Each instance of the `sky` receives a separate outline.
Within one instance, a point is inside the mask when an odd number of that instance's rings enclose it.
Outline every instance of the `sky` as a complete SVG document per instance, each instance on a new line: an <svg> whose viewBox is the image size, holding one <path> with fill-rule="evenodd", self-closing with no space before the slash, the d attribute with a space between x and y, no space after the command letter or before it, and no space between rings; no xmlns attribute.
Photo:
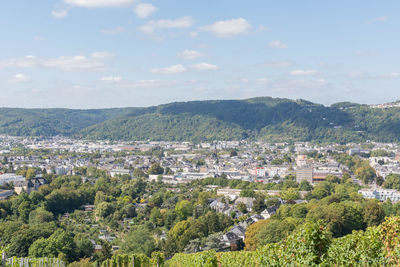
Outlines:
<svg viewBox="0 0 400 267"><path fill-rule="evenodd" d="M310 0L249 0L35 0L3 0L0 12L0 106L45 108L52 107L79 108L99 108L148 106L180 101L219 99L242 99L261 96L267 96L307 100L327 105L343 101L371 104L400 100L400 15L400 0L338 0L332 1Z"/></svg>

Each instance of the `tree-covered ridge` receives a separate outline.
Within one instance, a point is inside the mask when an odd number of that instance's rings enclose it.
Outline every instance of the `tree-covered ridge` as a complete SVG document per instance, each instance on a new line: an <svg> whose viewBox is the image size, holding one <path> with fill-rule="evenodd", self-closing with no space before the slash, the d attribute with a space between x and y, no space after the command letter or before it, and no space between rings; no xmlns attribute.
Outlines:
<svg viewBox="0 0 400 267"><path fill-rule="evenodd" d="M179 102L145 108L130 108L87 110L53 109L14 109L6 108L0 109L0 134L5 134L23 136L47 136L62 135L93 139L128 140L171 140L184 141L235 140L250 138L259 140L274 141L308 141L359 142L369 140L384 142L400 142L400 115L399 108L380 109L358 104L346 102L334 104L328 107L303 100L294 100L266 97L259 97L245 100L224 100Z"/></svg>
<svg viewBox="0 0 400 267"><path fill-rule="evenodd" d="M49 136L62 135L69 136L75 134L84 128L110 119L119 116L133 112L138 109L134 108L95 109L89 110L57 109L32 109L10 108L0 108L0 134L5 134L17 136Z"/></svg>

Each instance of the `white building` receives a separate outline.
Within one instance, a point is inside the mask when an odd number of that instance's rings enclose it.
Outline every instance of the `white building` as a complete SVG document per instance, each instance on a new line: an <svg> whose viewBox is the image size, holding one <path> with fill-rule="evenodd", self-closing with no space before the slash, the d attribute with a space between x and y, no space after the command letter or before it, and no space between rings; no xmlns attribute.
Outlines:
<svg viewBox="0 0 400 267"><path fill-rule="evenodd" d="M132 171L128 169L113 169L110 171L110 175L111 177L115 177L117 175L127 175L132 176Z"/></svg>
<svg viewBox="0 0 400 267"><path fill-rule="evenodd" d="M358 193L362 195L365 198L372 199L376 199L381 201L385 201L389 198L392 202L396 202L400 201L400 191L398 191L394 189L363 189L358 191Z"/></svg>
<svg viewBox="0 0 400 267"><path fill-rule="evenodd" d="M5 173L0 175L0 185L8 184L12 182L14 184L18 183L16 182L21 182L25 181L25 178L23 176L14 174L15 173Z"/></svg>

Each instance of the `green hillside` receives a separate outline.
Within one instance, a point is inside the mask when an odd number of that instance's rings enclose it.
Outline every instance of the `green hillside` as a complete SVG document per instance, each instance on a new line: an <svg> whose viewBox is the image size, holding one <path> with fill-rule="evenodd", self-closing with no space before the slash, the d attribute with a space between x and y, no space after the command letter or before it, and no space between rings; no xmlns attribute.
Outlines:
<svg viewBox="0 0 400 267"><path fill-rule="evenodd" d="M32 109L10 108L0 108L0 134L6 134L16 136L50 136L61 135L70 136L89 126L102 122L121 115L136 111L136 108L121 108L107 109L85 110L59 109Z"/></svg>
<svg viewBox="0 0 400 267"><path fill-rule="evenodd" d="M266 97L259 97L245 100L226 100L179 102L147 108L130 108L86 110L56 109L16 109L4 108L0 109L0 134L5 134L21 136L46 136L61 135L93 139L128 140L172 140L183 141L238 140L248 138L269 141L313 141L356 142L369 140L385 142L400 142L400 108L373 109L365 105L347 102L338 103L328 107L303 100L294 100Z"/></svg>

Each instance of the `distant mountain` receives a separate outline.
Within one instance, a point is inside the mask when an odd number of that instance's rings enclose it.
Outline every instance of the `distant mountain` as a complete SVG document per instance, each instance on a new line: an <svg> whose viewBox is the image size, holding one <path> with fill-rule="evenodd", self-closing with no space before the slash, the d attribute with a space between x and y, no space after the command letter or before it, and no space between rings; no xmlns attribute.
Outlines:
<svg viewBox="0 0 400 267"><path fill-rule="evenodd" d="M303 100L295 100L266 97L259 97L243 100L226 100L179 102L145 108L98 109L90 110L50 109L0 109L0 133L13 135L30 136L46 136L61 135L91 139L128 140L170 140L185 141L236 140L248 138L269 141L315 141L356 142L370 140L385 142L400 142L400 108L375 109L365 105L346 102L334 104L328 107Z"/></svg>

